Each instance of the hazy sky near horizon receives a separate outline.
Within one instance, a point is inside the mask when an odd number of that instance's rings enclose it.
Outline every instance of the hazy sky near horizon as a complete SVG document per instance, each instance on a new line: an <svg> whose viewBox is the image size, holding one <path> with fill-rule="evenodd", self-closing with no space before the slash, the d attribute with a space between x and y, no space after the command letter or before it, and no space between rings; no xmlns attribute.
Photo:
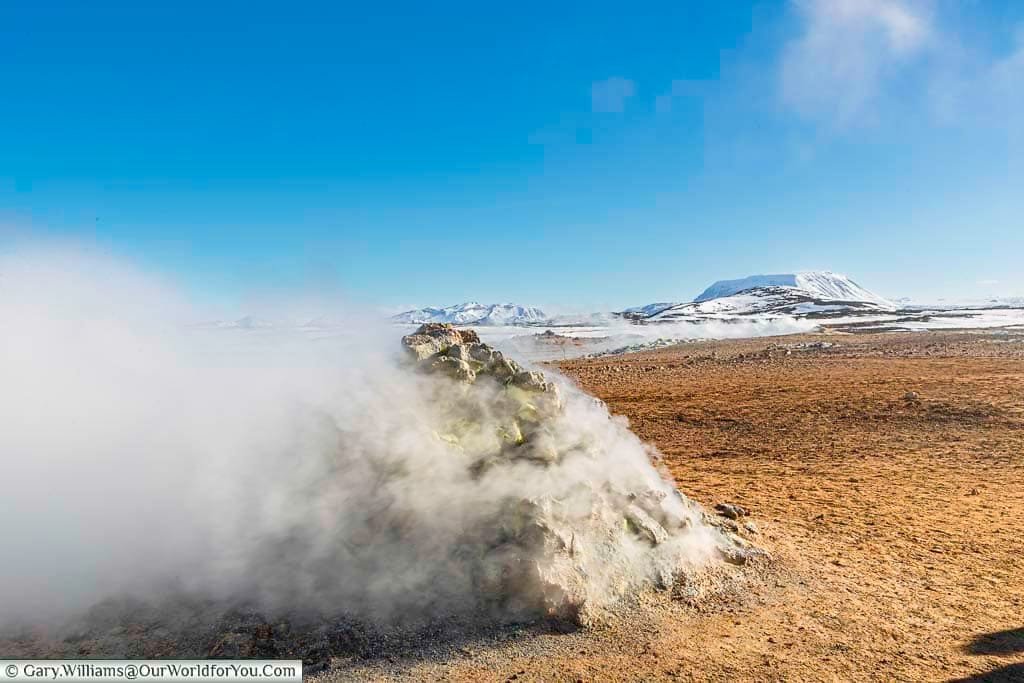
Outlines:
<svg viewBox="0 0 1024 683"><path fill-rule="evenodd" d="M881 295L926 298L1024 294L1024 3L1007 0L801 0L790 2L522 3L81 3L13 0L0 6L0 247L27 241L68 241L125 257L181 283L196 299L239 314L262 293L317 290L387 309L465 301L513 301L569 311L690 299L714 279L816 268L842 271Z"/></svg>

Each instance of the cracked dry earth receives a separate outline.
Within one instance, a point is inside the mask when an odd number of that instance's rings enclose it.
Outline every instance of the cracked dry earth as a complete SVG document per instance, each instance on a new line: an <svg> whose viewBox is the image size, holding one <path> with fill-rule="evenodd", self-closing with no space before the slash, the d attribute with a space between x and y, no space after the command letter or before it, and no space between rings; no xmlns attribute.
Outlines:
<svg viewBox="0 0 1024 683"><path fill-rule="evenodd" d="M683 605L667 593L650 595L596 629L566 634L527 629L387 666L343 667L333 676L435 680L598 681L675 680L713 681L1024 680L1024 334L930 333L923 334L819 335L689 344L647 353L563 362L560 369L630 422L638 435L658 446L681 490L709 507L727 500L747 507L775 561L769 569L751 571L746 584L706 605Z"/></svg>

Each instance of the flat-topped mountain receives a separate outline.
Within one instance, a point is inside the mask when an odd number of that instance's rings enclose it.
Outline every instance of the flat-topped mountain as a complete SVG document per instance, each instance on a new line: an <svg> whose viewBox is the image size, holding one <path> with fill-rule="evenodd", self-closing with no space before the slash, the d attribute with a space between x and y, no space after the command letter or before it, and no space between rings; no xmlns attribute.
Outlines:
<svg viewBox="0 0 1024 683"><path fill-rule="evenodd" d="M850 314L893 311L898 308L895 304L861 286L846 276L828 271L812 271L790 274L755 275L742 278L715 282L691 302L650 304L623 311L623 317L642 320L658 321L755 316L833 317Z"/></svg>
<svg viewBox="0 0 1024 683"><path fill-rule="evenodd" d="M729 296L753 289L769 287L778 287L796 290L810 297L825 300L873 303L886 308L895 308L894 304L861 286L845 275L827 271L809 271L791 274L755 275L733 280L722 280L714 283L693 300L699 302Z"/></svg>

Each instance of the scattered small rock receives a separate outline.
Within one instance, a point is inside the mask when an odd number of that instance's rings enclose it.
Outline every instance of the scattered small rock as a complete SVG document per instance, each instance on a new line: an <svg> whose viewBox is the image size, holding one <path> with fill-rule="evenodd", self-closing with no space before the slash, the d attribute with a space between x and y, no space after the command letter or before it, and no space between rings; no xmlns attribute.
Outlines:
<svg viewBox="0 0 1024 683"><path fill-rule="evenodd" d="M715 510L721 515L732 520L738 520L739 518L748 514L747 510L741 506L729 503L720 503L715 506Z"/></svg>
<svg viewBox="0 0 1024 683"><path fill-rule="evenodd" d="M719 549L719 554L725 562L737 566L742 566L746 564L748 560L748 554L738 549Z"/></svg>
<svg viewBox="0 0 1024 683"><path fill-rule="evenodd" d="M739 533L739 525L734 520L723 517L719 517L713 523L714 525L733 533Z"/></svg>

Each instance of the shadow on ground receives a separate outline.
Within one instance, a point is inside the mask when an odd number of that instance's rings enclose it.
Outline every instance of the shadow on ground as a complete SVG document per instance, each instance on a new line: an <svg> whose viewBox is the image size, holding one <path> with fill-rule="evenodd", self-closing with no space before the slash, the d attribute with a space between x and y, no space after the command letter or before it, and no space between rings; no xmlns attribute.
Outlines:
<svg viewBox="0 0 1024 683"><path fill-rule="evenodd" d="M968 651L972 654L981 655L1000 655L1024 652L1024 627L997 632L984 634L976 637L968 647Z"/></svg>
<svg viewBox="0 0 1024 683"><path fill-rule="evenodd" d="M974 655L1006 655L1024 652L1024 627L978 635L966 648L967 652ZM976 675L951 681L950 683L993 683L1016 682L1024 681L1024 663L1015 663Z"/></svg>

